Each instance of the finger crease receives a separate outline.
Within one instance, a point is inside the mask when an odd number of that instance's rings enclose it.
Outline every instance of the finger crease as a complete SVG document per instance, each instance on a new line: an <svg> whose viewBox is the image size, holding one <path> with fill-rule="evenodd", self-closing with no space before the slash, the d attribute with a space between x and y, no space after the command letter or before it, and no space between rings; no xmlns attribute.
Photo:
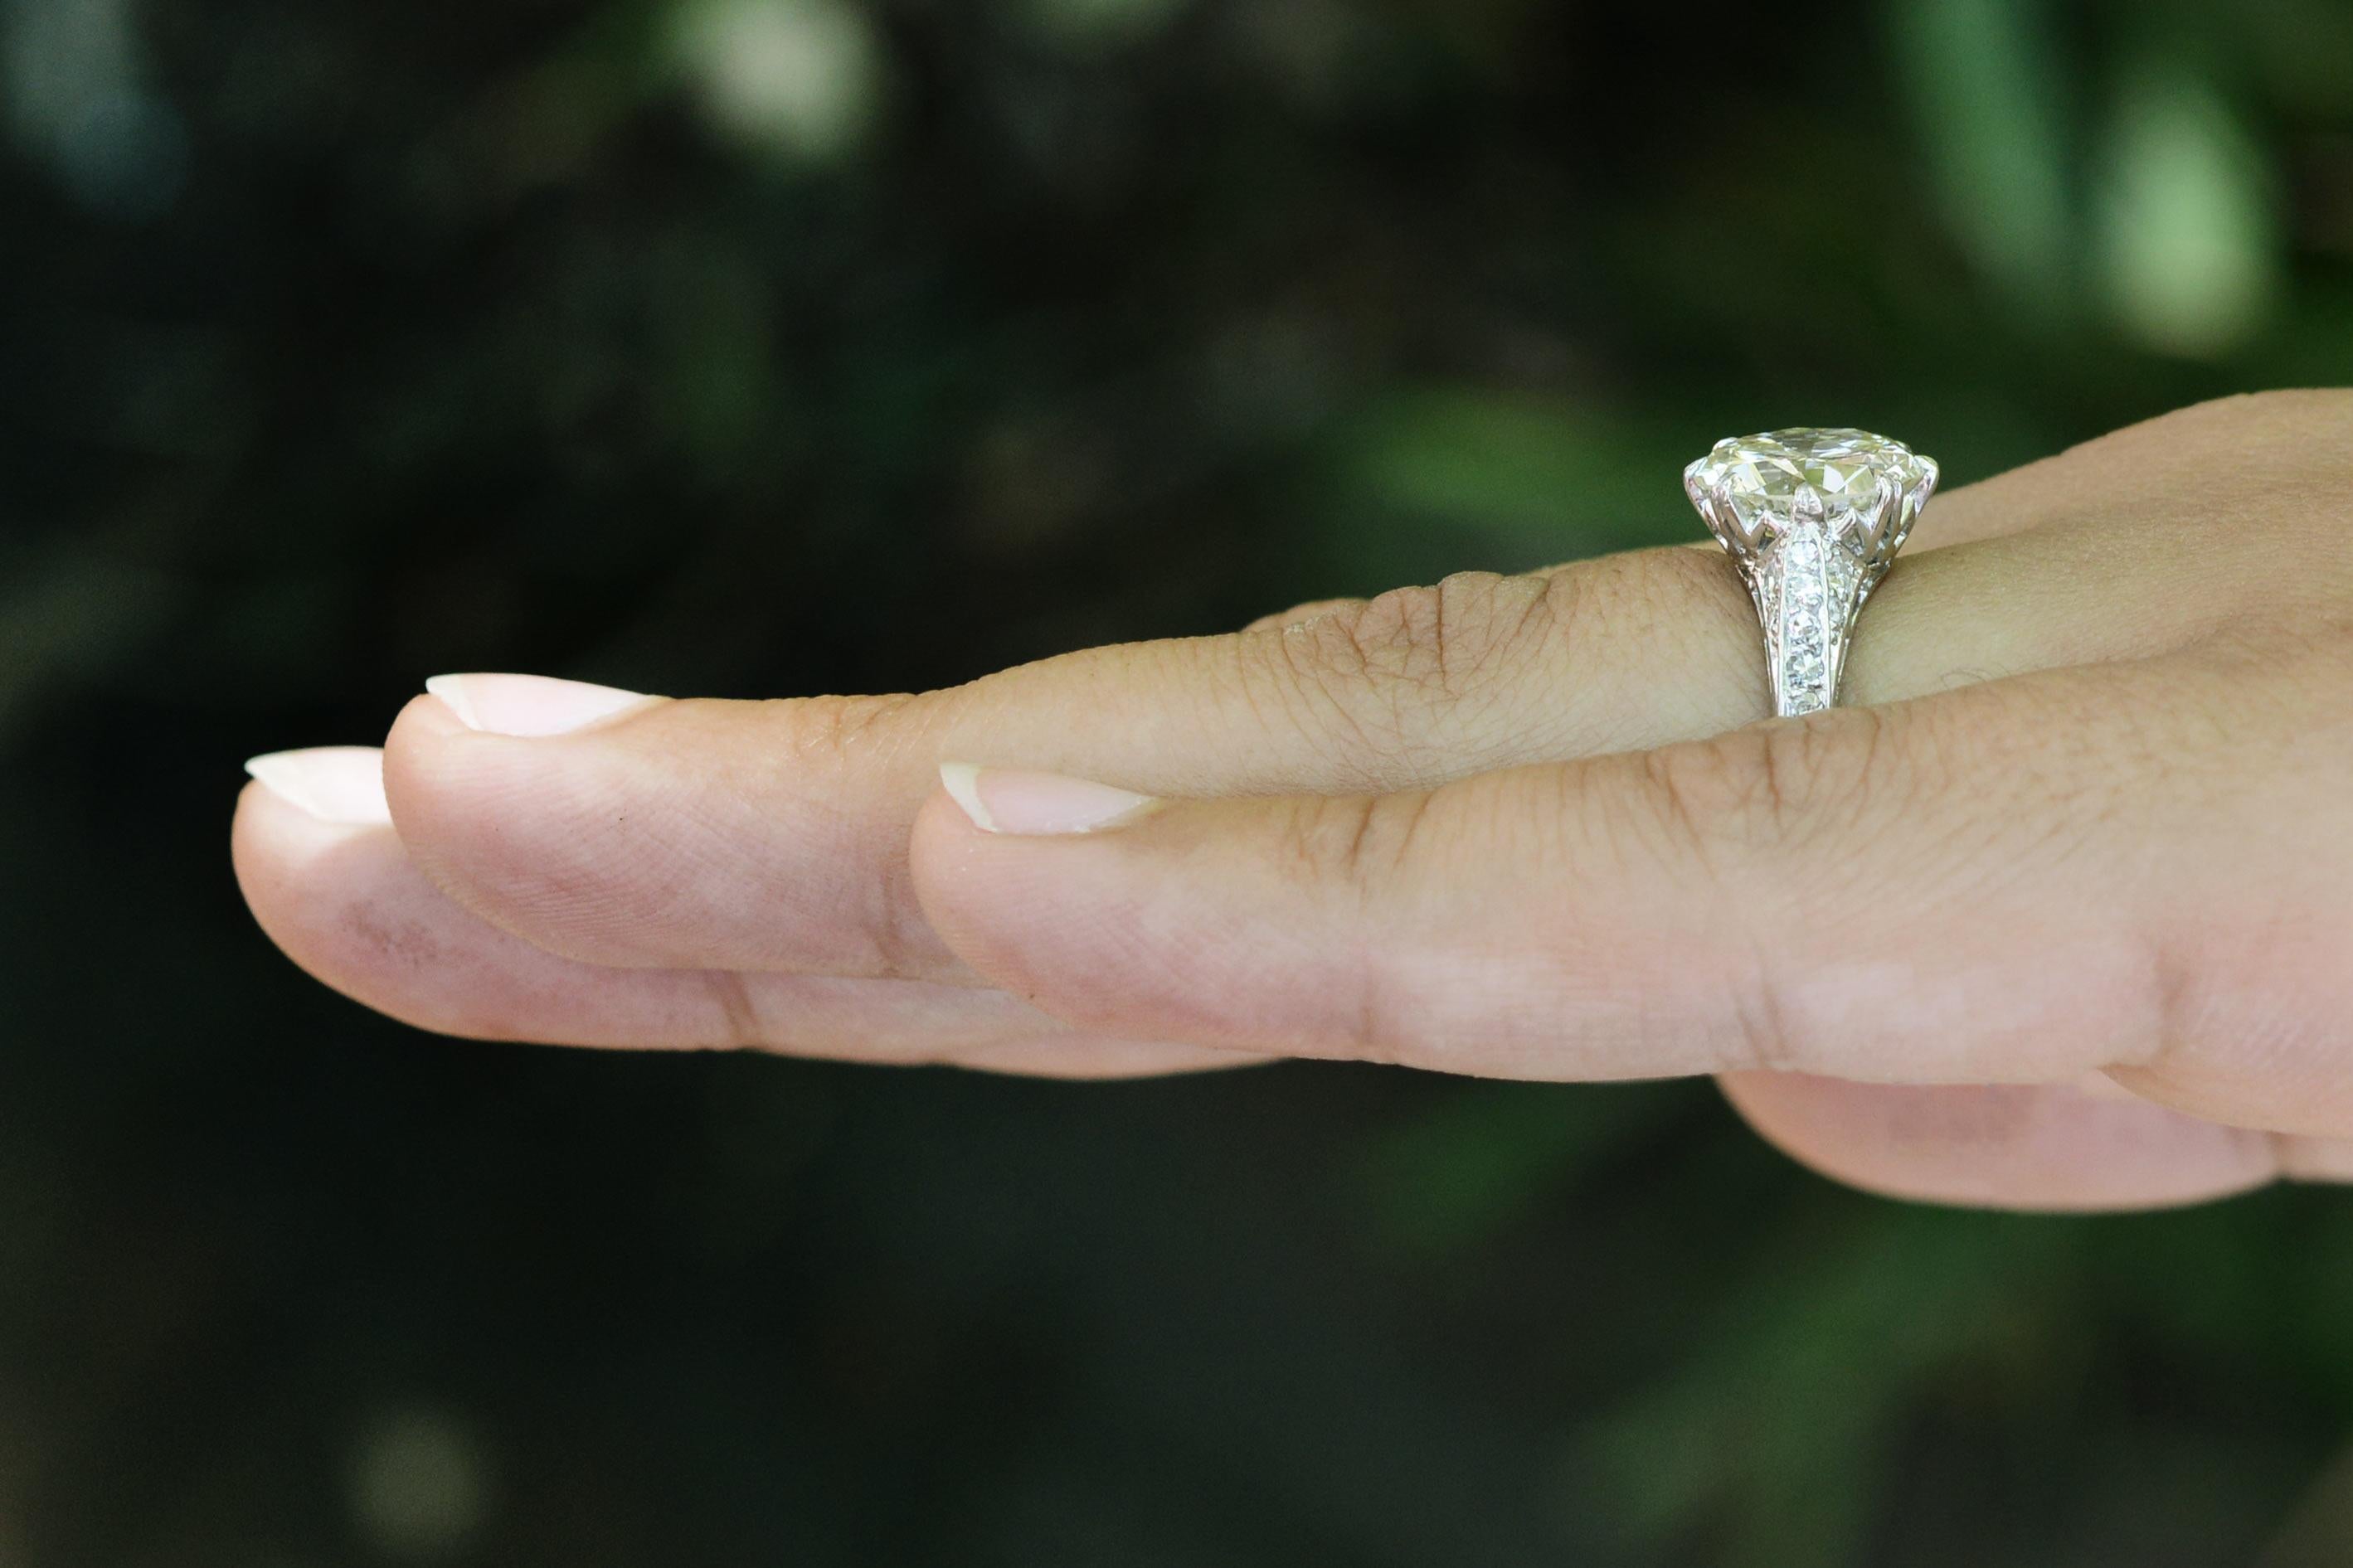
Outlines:
<svg viewBox="0 0 2353 1568"><path fill-rule="evenodd" d="M727 1049L748 1050L763 1048L766 1044L759 1011L752 998L744 974L729 969L703 972L708 990L719 1007L725 1025L725 1035L719 1044Z"/></svg>

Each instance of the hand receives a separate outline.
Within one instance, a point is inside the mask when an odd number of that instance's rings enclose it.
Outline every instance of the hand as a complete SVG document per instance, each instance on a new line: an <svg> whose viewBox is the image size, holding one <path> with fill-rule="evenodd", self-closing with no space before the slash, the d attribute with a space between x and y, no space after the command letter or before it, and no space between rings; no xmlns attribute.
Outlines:
<svg viewBox="0 0 2353 1568"><path fill-rule="evenodd" d="M2019 1206L2113 1206L2189 1201L2288 1175L2352 1175L2353 1020L2353 395L2269 395L2191 409L1938 500L1861 622L1841 710L1753 724L1767 709L1755 616L1729 564L1711 549L1652 550L1513 579L1472 574L1368 601L1311 605L1235 636L1094 649L919 697L674 702L514 677L464 677L405 710L384 752L296 752L259 763L235 834L238 872L260 921L300 963L371 1005L447 1033L600 1045L733 1046L1088 1075L1219 1065L1271 1054L1363 1058L1493 1076L1595 1079L1714 1071L1765 1135L1835 1176L1890 1193Z"/></svg>

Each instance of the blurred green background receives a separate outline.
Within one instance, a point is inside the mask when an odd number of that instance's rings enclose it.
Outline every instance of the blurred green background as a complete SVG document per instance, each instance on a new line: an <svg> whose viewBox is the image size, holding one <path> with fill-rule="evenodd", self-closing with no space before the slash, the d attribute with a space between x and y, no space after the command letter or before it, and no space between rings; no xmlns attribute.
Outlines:
<svg viewBox="0 0 2353 1568"><path fill-rule="evenodd" d="M2086 1223L1920 1211L1835 1190L1753 1142L1705 1086L1518 1087L1319 1066L1101 1089L751 1058L637 1058L438 1042L369 1016L298 974L242 916L224 847L240 760L290 744L373 741L427 673L512 667L663 691L754 695L930 687L1091 641L1224 629L1290 602L1696 534L1676 474L1716 436L1786 422L1861 423L1913 439L1959 483L2168 406L2234 389L2343 381L2353 360L2353 6L2341 0L1915 0L1773 6L1505 0L0 0L0 1563L11 1568L304 1568L325 1564L1778 1564L2300 1565L2353 1562L2353 1211L2342 1194L2285 1190L2196 1213Z"/></svg>

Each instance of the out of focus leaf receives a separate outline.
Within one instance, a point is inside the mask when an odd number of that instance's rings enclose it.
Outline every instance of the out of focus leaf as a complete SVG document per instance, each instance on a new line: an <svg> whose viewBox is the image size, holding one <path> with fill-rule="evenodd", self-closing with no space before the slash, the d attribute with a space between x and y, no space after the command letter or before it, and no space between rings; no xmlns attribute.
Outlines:
<svg viewBox="0 0 2353 1568"><path fill-rule="evenodd" d="M1448 1100L1373 1144L1361 1161L1371 1214L1387 1240L1409 1253L1439 1258L1479 1247L1547 1197L1568 1201L1579 1173L1609 1159L1654 1128L1690 1097L1690 1086L1590 1086L1475 1085L1458 1089Z"/></svg>
<svg viewBox="0 0 2353 1568"><path fill-rule="evenodd" d="M2063 304L2073 285L2067 143L2053 17L2048 0L1885 0L1883 9L1901 73L1902 95L1953 228L1978 266L1997 285L2007 307L2046 319Z"/></svg>
<svg viewBox="0 0 2353 1568"><path fill-rule="evenodd" d="M1393 393L1338 424L1326 438L1332 470L1327 518L1335 549L1359 558L1383 542L1373 530L1440 529L1528 564L1683 538L1690 518L1679 480L1681 467L1713 437L1696 437L1694 426L1592 403L1482 392L1467 388L1430 388Z"/></svg>
<svg viewBox="0 0 2353 1568"><path fill-rule="evenodd" d="M2001 1347L2021 1300L2065 1260L2066 1231L2043 1223L1883 1209L1828 1237L1789 1237L1786 1248L1754 1271L1725 1280L1717 1335L1631 1404L1594 1426L1571 1485L1601 1489L1626 1501L1625 1521L1652 1552L1694 1536L1714 1542L1707 1560L1728 1568L1774 1568L1795 1562L1828 1568L1861 1562L1873 1496L1900 1415L1933 1386Z"/></svg>
<svg viewBox="0 0 2353 1568"><path fill-rule="evenodd" d="M2218 358L2242 346L2274 312L2282 285L2273 193L2261 157L2226 102L2213 88L2179 67L2158 61L2128 76L2111 110L2100 167L2098 202L2101 274L2109 307L2127 332L2154 350L2189 358Z"/></svg>

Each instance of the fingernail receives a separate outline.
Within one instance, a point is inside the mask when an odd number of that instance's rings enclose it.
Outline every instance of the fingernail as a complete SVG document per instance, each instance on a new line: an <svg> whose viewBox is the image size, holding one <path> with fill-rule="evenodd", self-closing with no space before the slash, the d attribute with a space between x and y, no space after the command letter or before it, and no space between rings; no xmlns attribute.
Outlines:
<svg viewBox="0 0 2353 1568"><path fill-rule="evenodd" d="M642 695L592 684L527 675L501 674L437 676L425 683L427 692L442 700L470 730L515 737L545 737L576 731L650 700Z"/></svg>
<svg viewBox="0 0 2353 1568"><path fill-rule="evenodd" d="M382 752L375 748L343 747L293 751L254 757L245 764L248 774L279 797L322 822L354 826L390 825L392 818L383 783Z"/></svg>
<svg viewBox="0 0 2353 1568"><path fill-rule="evenodd" d="M987 832L1021 836L1083 834L1120 825L1158 803L1155 797L1086 780L1043 773L979 768L968 763L951 763L941 765L943 786L976 826Z"/></svg>

